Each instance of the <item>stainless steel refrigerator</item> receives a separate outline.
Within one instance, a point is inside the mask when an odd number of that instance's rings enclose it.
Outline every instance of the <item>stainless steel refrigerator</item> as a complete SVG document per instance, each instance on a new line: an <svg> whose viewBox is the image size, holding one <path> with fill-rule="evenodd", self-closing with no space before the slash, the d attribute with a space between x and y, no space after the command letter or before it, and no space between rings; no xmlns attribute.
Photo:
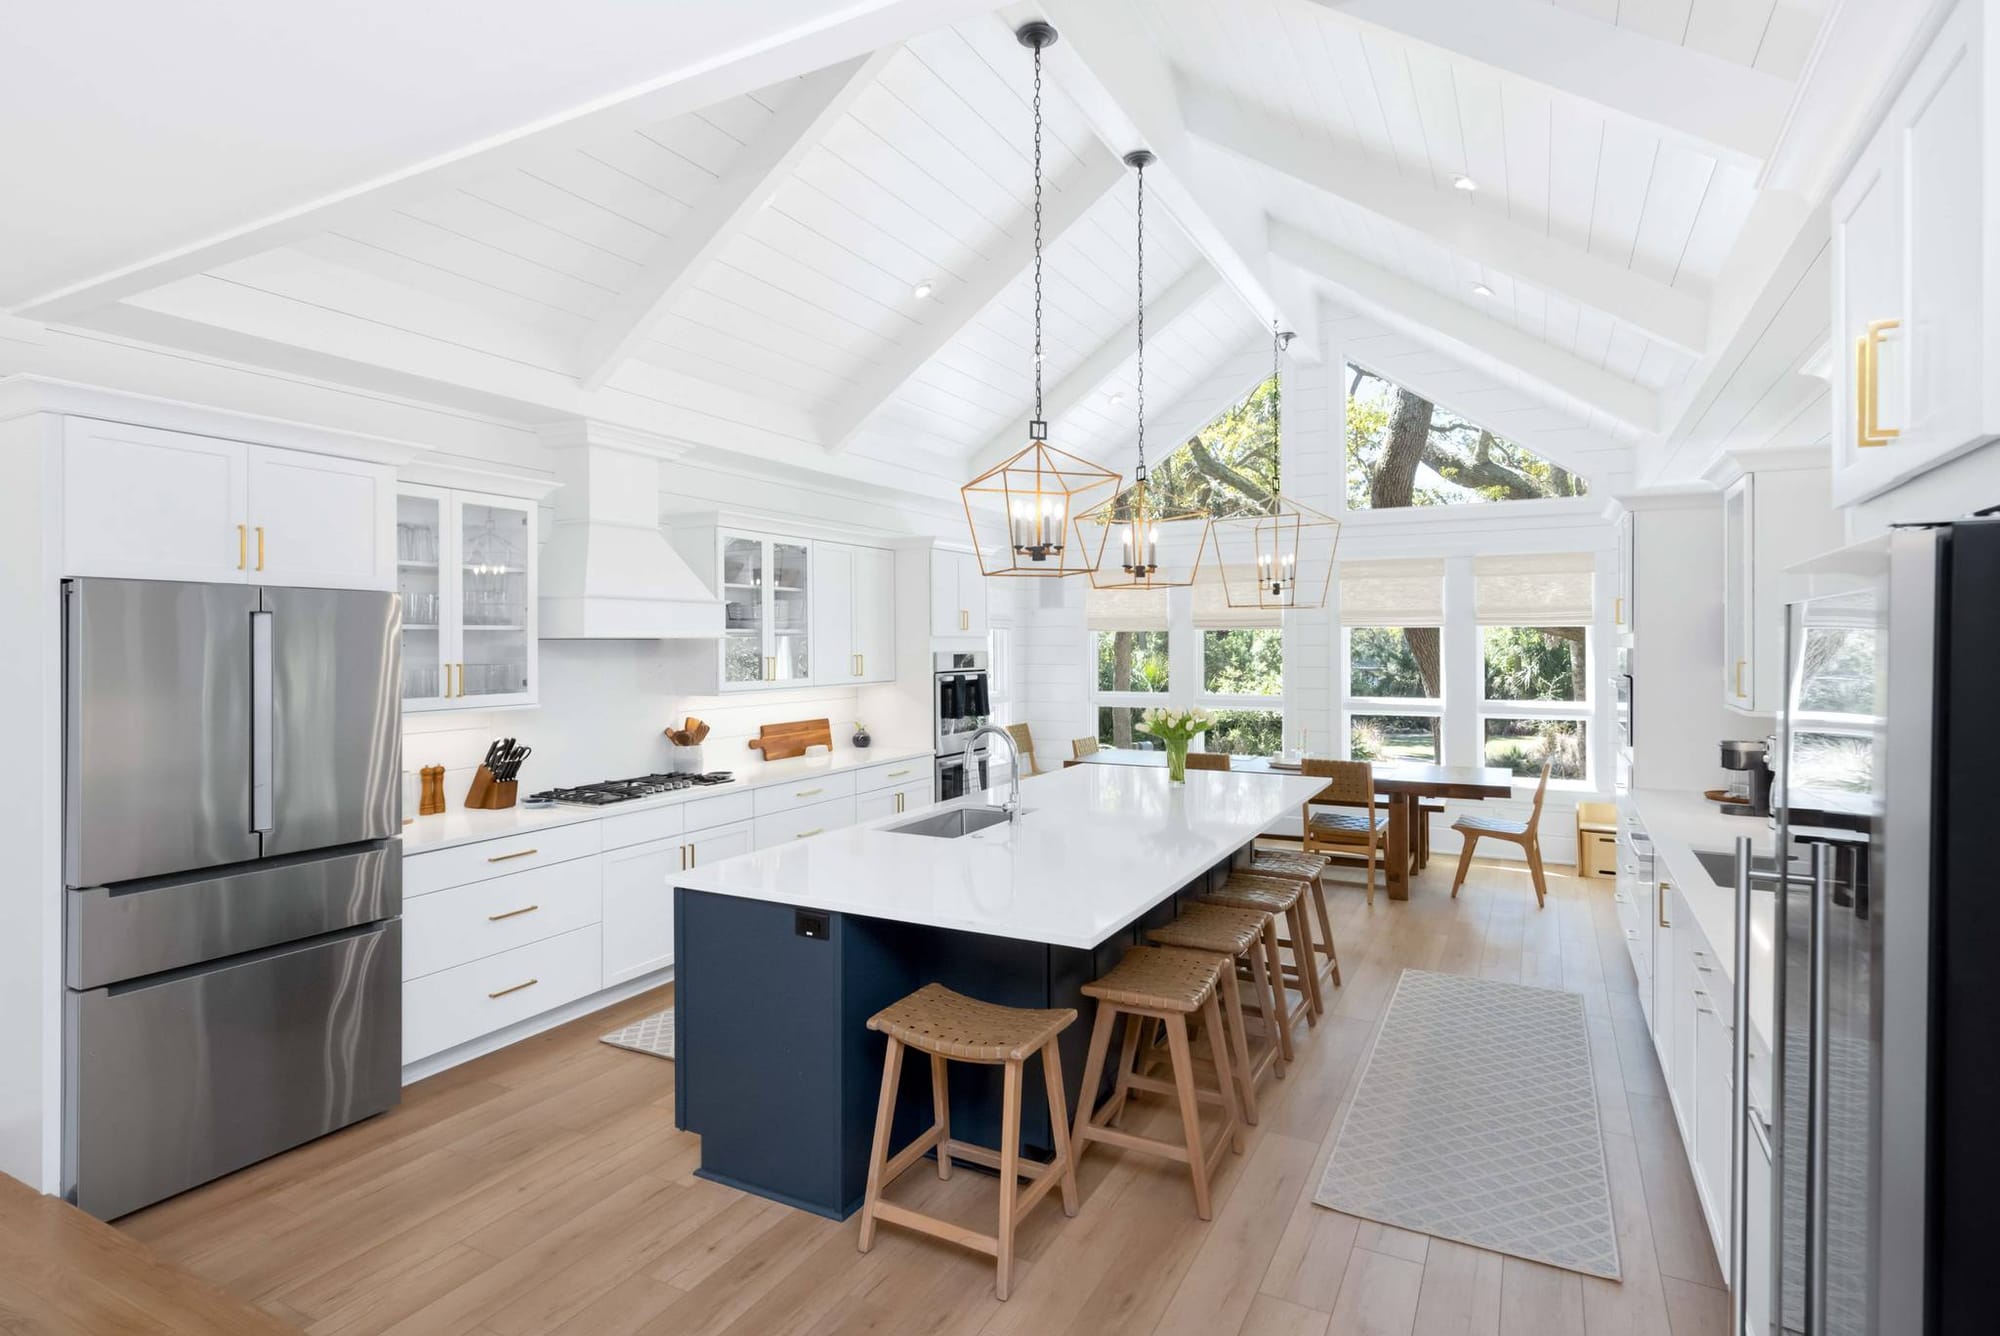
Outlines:
<svg viewBox="0 0 2000 1336"><path fill-rule="evenodd" d="M65 900L64 1170L67 1195L89 1213L111 1219L393 1106L400 1096L400 603L388 593L83 578L65 583Z"/></svg>
<svg viewBox="0 0 2000 1336"><path fill-rule="evenodd" d="M1789 607L1787 686L1776 779L1781 866L1755 874L1756 895L1775 894L1774 1183L1771 1219L1745 1222L1772 1233L1772 1313L1749 1315L1757 1329L1825 1336L1932 1336L1993 1330L1992 1273L2000 1229L1993 1205L2000 1187L2000 1010L2000 886L1994 872L1994 757L2000 754L2000 707L1993 694L2000 654L2000 521L1983 519L1905 530L1812 564L1827 593Z"/></svg>

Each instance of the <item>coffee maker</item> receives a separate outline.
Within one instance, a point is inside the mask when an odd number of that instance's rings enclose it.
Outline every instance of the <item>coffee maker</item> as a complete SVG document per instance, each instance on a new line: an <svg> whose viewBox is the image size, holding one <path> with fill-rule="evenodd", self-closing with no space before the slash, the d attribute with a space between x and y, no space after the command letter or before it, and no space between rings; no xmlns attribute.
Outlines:
<svg viewBox="0 0 2000 1336"><path fill-rule="evenodd" d="M1729 789L1731 800L1720 804L1720 811L1726 814L1765 817L1770 816L1773 773L1769 763L1770 745L1768 740L1738 740L1720 742L1720 764L1724 769L1741 773L1741 779L1732 779Z"/></svg>

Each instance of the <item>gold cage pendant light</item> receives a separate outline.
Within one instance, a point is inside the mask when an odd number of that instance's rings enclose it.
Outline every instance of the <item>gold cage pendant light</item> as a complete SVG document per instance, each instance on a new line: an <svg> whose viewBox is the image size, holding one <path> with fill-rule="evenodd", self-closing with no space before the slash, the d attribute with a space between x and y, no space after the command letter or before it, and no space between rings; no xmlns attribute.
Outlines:
<svg viewBox="0 0 2000 1336"><path fill-rule="evenodd" d="M960 488L967 521L983 575L1040 578L1090 574L1094 550L1085 543L1076 518L1118 490L1121 475L1048 444L1043 409L1042 273L1042 50L1058 40L1055 28L1037 20L1021 26L1016 39L1034 51L1034 204L1034 410L1026 448Z"/></svg>
<svg viewBox="0 0 2000 1336"><path fill-rule="evenodd" d="M1261 512L1213 519L1209 530L1228 607L1273 610L1323 608L1330 590L1341 523L1333 517L1278 493ZM1282 451L1282 395L1281 356L1294 334L1279 331L1273 327L1274 434Z"/></svg>
<svg viewBox="0 0 2000 1336"><path fill-rule="evenodd" d="M1107 590L1146 590L1190 586L1196 581L1207 545L1208 513L1200 508L1173 506L1151 479L1144 453L1145 407L1144 170L1155 158L1150 151L1136 150L1124 156L1125 163L1135 169L1137 180L1137 355L1135 381L1137 462L1132 485L1079 517L1078 526L1093 553L1090 576L1094 587Z"/></svg>

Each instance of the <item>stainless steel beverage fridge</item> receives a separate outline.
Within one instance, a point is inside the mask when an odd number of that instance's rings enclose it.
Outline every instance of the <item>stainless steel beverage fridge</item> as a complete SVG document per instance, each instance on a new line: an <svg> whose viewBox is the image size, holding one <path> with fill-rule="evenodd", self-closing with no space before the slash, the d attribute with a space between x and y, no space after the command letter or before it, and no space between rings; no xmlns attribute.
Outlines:
<svg viewBox="0 0 2000 1336"><path fill-rule="evenodd" d="M2000 1235L1994 1203L2000 1184L2000 998L1993 987L2000 953L2000 892L1994 870L1994 758L2000 755L2000 521L1982 519L1913 529L1811 563L1815 584L1830 591L1789 608L1786 704L1777 758L1779 860L1773 868L1739 871L1739 894L1775 896L1772 1130L1775 1184L1769 1219L1738 1218L1772 1237L1771 1312L1746 1314L1751 1329L1828 1336L1937 1336L1993 1330L1994 1259Z"/></svg>
<svg viewBox="0 0 2000 1336"><path fill-rule="evenodd" d="M69 1198L102 1219L118 1216L392 1106L400 1095L400 612L394 594L125 580L72 580L65 584L65 911L64 1179Z"/></svg>

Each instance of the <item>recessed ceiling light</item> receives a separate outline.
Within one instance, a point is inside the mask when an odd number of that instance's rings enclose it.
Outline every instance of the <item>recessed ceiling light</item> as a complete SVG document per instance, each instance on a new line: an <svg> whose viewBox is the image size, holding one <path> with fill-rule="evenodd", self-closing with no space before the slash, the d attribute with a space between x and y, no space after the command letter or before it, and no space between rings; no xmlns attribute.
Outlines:
<svg viewBox="0 0 2000 1336"><path fill-rule="evenodd" d="M1476 295L1485 298L1489 298L1494 295L1493 290L1488 286L1483 283L1476 283L1472 285L1471 291Z"/></svg>
<svg viewBox="0 0 2000 1336"><path fill-rule="evenodd" d="M1476 181L1462 173L1453 175L1451 183L1455 189L1469 193L1477 191L1479 187Z"/></svg>
<svg viewBox="0 0 2000 1336"><path fill-rule="evenodd" d="M1113 405L1121 405L1124 401L1125 397L1123 393L1119 391L1113 391L1108 396L1109 402Z"/></svg>
<svg viewBox="0 0 2000 1336"><path fill-rule="evenodd" d="M929 279L917 283L912 290L913 297L920 300L929 298L934 290L934 285Z"/></svg>

